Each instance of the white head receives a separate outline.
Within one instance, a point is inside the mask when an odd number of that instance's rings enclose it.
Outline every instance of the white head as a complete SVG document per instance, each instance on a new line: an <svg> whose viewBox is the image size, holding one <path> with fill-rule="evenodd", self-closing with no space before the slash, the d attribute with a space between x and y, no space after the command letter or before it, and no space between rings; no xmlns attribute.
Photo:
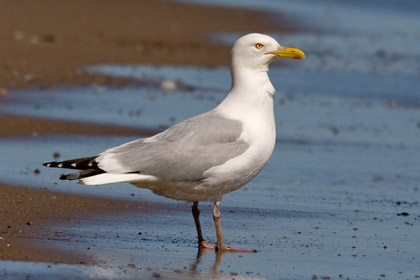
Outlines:
<svg viewBox="0 0 420 280"><path fill-rule="evenodd" d="M251 33L238 39L233 46L232 51L232 69L245 68L251 70L257 70L268 71L269 64L277 58L282 58L303 59L305 56L303 52L298 49L281 46L276 40L269 36L257 33Z"/></svg>

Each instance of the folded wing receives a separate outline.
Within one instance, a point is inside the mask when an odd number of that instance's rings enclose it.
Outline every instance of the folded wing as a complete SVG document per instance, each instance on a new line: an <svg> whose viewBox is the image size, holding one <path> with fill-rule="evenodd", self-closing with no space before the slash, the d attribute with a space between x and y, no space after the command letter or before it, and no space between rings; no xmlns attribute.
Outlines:
<svg viewBox="0 0 420 280"><path fill-rule="evenodd" d="M76 169L83 170L79 172L61 176L60 179L83 179L82 183L97 184L122 181L160 180L167 181L192 181L204 179L204 172L213 167L221 165L227 161L240 155L248 149L249 145L240 138L242 131L242 122L225 118L214 111L210 112L188 119L152 137L136 140L107 150L95 157L45 163L44 166Z"/></svg>
<svg viewBox="0 0 420 280"><path fill-rule="evenodd" d="M241 122L235 120L227 119L213 111L188 119L152 137L133 141L105 151L96 159L99 168L109 173L136 173L155 176L160 180L175 181L190 181L203 179L203 173L212 167L220 165L244 152L249 146L246 142L240 139L242 128Z"/></svg>

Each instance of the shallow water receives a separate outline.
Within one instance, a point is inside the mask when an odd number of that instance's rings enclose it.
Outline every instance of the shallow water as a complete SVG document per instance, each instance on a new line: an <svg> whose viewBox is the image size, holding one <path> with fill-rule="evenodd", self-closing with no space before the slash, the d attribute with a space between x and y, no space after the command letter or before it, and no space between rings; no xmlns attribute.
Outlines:
<svg viewBox="0 0 420 280"><path fill-rule="evenodd" d="M51 226L48 230L55 233L57 237L49 240L47 244L54 249L67 250L89 255L105 263L102 267L84 269L79 266L64 266L71 271L69 275L76 279L101 273L103 279L131 279L137 277L149 277L157 273L165 279L279 279L309 279L313 276L350 279L379 279L382 274L391 279L413 279L418 275L419 227L419 217L413 214L413 205L405 205L400 208L391 203L382 203L388 205L386 210L375 207L373 202L371 211L362 208L358 213L353 210L332 210L325 205L320 206L321 211L302 210L298 211L280 209L268 210L261 203L259 209L226 206L222 207L225 241L234 246L259 249L257 254L227 254L220 256L211 251L198 255L194 244L196 237L189 207L170 202L162 206L157 212L147 213L127 213L123 218L119 215L109 215L94 217L81 217L77 226L71 227L65 224ZM28 265L22 272L20 262L2 270L9 276L14 273L42 274L49 270L40 264ZM204 234L210 241L214 241L214 235L210 207L206 206L201 208ZM399 211L410 211L410 216L398 216Z"/></svg>
<svg viewBox="0 0 420 280"><path fill-rule="evenodd" d="M54 152L60 152L60 159L96 154L107 148L129 141L134 137L52 136L37 136L1 140L0 151L7 163L0 166L3 181L62 191L166 203L167 207L155 214L127 213L124 217L111 215L81 218L76 228L64 224L52 226L48 231L60 233L56 241L49 241L50 247L87 253L108 264L101 273L108 273L105 279L145 277L153 277L153 272L168 278L219 278L240 277L253 279L300 278L306 279L314 275L336 278L340 276L363 279L378 278L382 273L393 279L411 279L418 274L420 212L419 199L419 128L415 125L419 110L404 106L392 108L381 97L366 98L362 101L351 97L342 98L324 94L290 96L285 92L278 91L276 98L276 117L278 121L278 139L272 158L259 176L245 187L224 197L222 205L223 224L226 241L233 246L258 249L259 253L251 255L228 254L218 258L211 251L197 259L194 227L189 206L181 202L174 202L126 184L112 184L98 187L84 186L57 180L63 170L43 168L39 163L51 160ZM198 103L207 104L194 94L185 95L176 92L158 93L154 104L164 113L158 118L138 117L138 123L150 127L159 127L170 114L176 115L178 106L193 107ZM210 242L215 240L210 205L202 204L203 229ZM182 96L182 104L172 103L173 113L168 111L160 100L171 94ZM105 88L106 93L95 99L100 102L102 97L111 100L116 96L121 97L121 90ZM76 279L85 277L83 268L68 266ZM6 275L19 271L20 263L7 267ZM77 112L79 120L91 121L91 116ZM142 90L124 89L128 93L141 95ZM48 93L58 100L64 93L55 94L53 89ZM34 264L43 273L44 265ZM83 94L96 93L84 88ZM35 268L26 273L38 274ZM410 216L397 216L406 211ZM121 123L129 125L129 117ZM41 173L35 174L34 169L39 169Z"/></svg>
<svg viewBox="0 0 420 280"><path fill-rule="evenodd" d="M237 276L254 279L283 277L290 278L307 278L313 275L337 278L340 274L349 278L372 279L383 273L393 279L398 278L409 279L418 274L420 211L419 109L415 105L419 98L408 91L396 92L394 88L415 86L417 81L408 76L403 82L395 77L378 74L370 76L338 72L331 83L321 83L322 74L318 72L274 68L270 75L277 90L275 101L277 125L277 144L272 157L266 167L257 178L240 190L224 196L222 206L225 240L233 246L258 249L260 253L253 255L225 255L220 259L210 252L197 259L196 255L194 227L189 208L185 203L173 202L127 184L113 184L95 187L80 186L72 182L64 182L57 179L63 170L43 168L40 164L53 159L54 152L59 152L61 159L97 154L107 148L129 141L134 137L37 136L1 140L0 150L4 164L0 165L2 181L62 191L148 201L164 202L172 209L140 217L137 213L127 213L125 218L110 216L81 218L78 228L70 228L66 225L56 225L49 230L61 233L60 238L52 243L55 249L88 251L96 258L107 262L106 272L116 276L128 269L124 277L149 276L158 273L169 278L221 278ZM0 106L0 111L49 117L69 119L145 127L161 128L213 107L224 97L222 87L227 91L229 86L228 70L223 68L213 70L194 68L169 68L106 66L95 66L90 70L107 73L143 75L143 79L154 81L154 85L144 88L73 88L43 91L18 92L5 96L7 106ZM203 204L203 228L210 241L215 241L209 205ZM169 91L159 87L161 80L171 80L190 89ZM364 79L373 81L376 76L375 85L370 87L365 95L357 91ZM358 77L358 83L350 83L345 87L338 86L351 77ZM221 90L202 90L210 83L218 84ZM82 106L65 107L69 102L73 104L78 99ZM80 277L78 267L74 267L74 278ZM290 75L286 83L277 82L286 75ZM5 274L19 269L10 265ZM407 217L396 215L403 212L410 213ZM140 107L141 114L132 114ZM199 77L206 83L196 82ZM35 174L34 169L39 169L41 173Z"/></svg>
<svg viewBox="0 0 420 280"><path fill-rule="evenodd" d="M351 72L321 72L274 68L269 73L277 92L275 98L275 113L277 121L278 137L316 140L375 141L397 143L418 143L420 120L418 112L420 105L420 96L416 91L420 83L418 79L411 75L400 77L384 74L363 75ZM129 88L120 89L101 87L99 91L94 88L74 88L16 92L4 97L0 112L64 119L142 127L165 128L184 119L211 109L221 101L229 90L230 78L228 69L222 68L213 70L196 68L152 67L97 66L89 68L97 73L142 77L147 80L160 81L168 73L167 79L176 83L191 85L189 91L181 90L168 91L159 87ZM212 91L200 89L208 83L224 86L224 90ZM205 84L200 86L199 79L206 80ZM169 74L176 72L181 79Z"/></svg>
<svg viewBox="0 0 420 280"><path fill-rule="evenodd" d="M57 180L63 170L43 168L40 164L53 159L54 152L59 152L61 159L97 154L105 149L133 139L128 137L52 136L0 139L0 172L5 182L64 191L165 203L161 212L144 215L129 212L122 220L120 216L83 217L76 229L65 225L56 225L50 229L65 236L53 242L53 248L88 251L99 260L107 260L108 266L102 270L105 279L151 277L156 273L165 278L182 278L309 279L314 275L355 279L378 279L382 273L389 279L412 279L419 274L420 180L420 49L415 47L420 39L418 5L413 1L358 1L359 7L335 1L264 1L228 1L233 4L252 5L256 8L284 9L290 18L301 20L302 25L317 27L317 31L283 35L273 34L282 44L298 47L305 51L307 59L303 61L286 61L281 69L274 64L269 73L276 90L275 109L277 132L277 144L271 159L259 176L243 188L224 197L222 207L225 240L232 246L258 249L259 253L250 255L226 254L220 260L211 251L197 259L194 228L189 207L185 203L172 201L126 184L112 184L95 188ZM186 118L211 109L221 101L230 87L230 77L228 68L216 68L95 65L86 68L91 72L141 79L146 86L135 88L96 87L19 91L1 97L0 112L61 119L152 128L165 128ZM211 242L215 240L210 205L202 204L203 229ZM23 263L0 262L0 273L19 273ZM64 266L74 279L86 277L81 266ZM44 264L27 265L28 274L42 275L46 269ZM215 34L211 38L230 44L237 34ZM174 85L174 90L165 89L164 82ZM52 266L58 271L62 266Z"/></svg>
<svg viewBox="0 0 420 280"><path fill-rule="evenodd" d="M73 248L87 253L105 261L113 267L125 267L129 264L146 269L163 273L171 273L177 270L187 275L195 273L197 278L212 276L223 278L236 273L245 278L252 276L258 279L275 279L279 276L288 277L308 278L314 275L336 278L340 275L351 278L371 279L385 273L391 279L397 279L399 274L412 279L417 272L419 241L417 234L418 225L408 226L404 222L416 223L414 217L408 218L389 213L383 213L364 211L357 213L353 211L321 212L234 208L226 206L223 213L224 234L229 245L245 248L256 248L260 251L256 254L226 254L218 258L212 251L198 257L194 243L196 236L191 229L194 225L188 207L171 207L160 212L146 215L131 214L122 221L120 216L109 216L98 219L89 218L85 220L76 228L56 226L50 229L60 233L72 233L59 236L63 238L70 237L69 241L57 241L54 247L64 247L71 242ZM209 207L203 207L203 230L210 241L215 240ZM119 225L119 230L115 231L115 224ZM95 231L91 230L93 220Z"/></svg>
<svg viewBox="0 0 420 280"><path fill-rule="evenodd" d="M302 26L302 31L294 31L292 35L284 34L274 34L281 44L301 48L307 55L307 68L315 70L349 70L359 72L402 74L420 74L420 68L420 12L420 2L411 0L383 0L365 1L361 0L351 1L313 0L263 0L259 1L249 0L218 0L214 1L202 0L197 1L183 0L183 2L202 3L208 5L222 5L247 8L271 12L274 17L276 13L281 14L282 18L294 25ZM216 34L212 37L230 44L238 38L239 34Z"/></svg>

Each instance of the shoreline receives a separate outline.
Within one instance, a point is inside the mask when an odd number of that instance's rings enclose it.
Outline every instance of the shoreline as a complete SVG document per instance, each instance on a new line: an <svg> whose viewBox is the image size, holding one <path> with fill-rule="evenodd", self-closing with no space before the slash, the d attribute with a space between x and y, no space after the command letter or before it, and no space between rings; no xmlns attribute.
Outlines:
<svg viewBox="0 0 420 280"><path fill-rule="evenodd" d="M44 189L39 189L0 183L0 195L2 202L0 206L0 220L2 221L0 231L0 260L24 261L92 265L103 265L103 260L96 259L85 252L77 251L61 251L51 249L55 241L60 239L60 233L46 230L49 226L63 224L76 226L80 218L89 216L120 213L135 212L140 215L156 211L166 206L161 203L142 201L136 201L77 194L72 194ZM67 242L73 242L70 238Z"/></svg>
<svg viewBox="0 0 420 280"><path fill-rule="evenodd" d="M96 136L100 135L109 136L118 136L122 135L127 136L151 136L160 132L160 130L136 128L113 125L90 123L73 121L69 121L35 117L22 116L18 115L4 114L0 113L0 125L2 128L0 131L0 141L2 138L17 137L21 137L37 135L57 134L64 135L83 135Z"/></svg>
<svg viewBox="0 0 420 280"><path fill-rule="evenodd" d="M82 70L85 65L106 64L194 65L210 67L230 64L230 46L210 41L208 35L224 32L248 33L253 32L291 32L293 28L276 15L258 11L218 6L209 6L166 1L127 0L117 4L111 0L105 0L98 4L81 0L69 1L58 1L48 0L40 2L1 0L0 23L0 52L9 54L0 56L0 93L5 94L11 90L16 89L65 85L82 85L99 84L124 85L128 80L90 74ZM48 14L44 11L55 11Z"/></svg>
<svg viewBox="0 0 420 280"><path fill-rule="evenodd" d="M267 13L243 9L189 4L166 1L126 0L119 2L104 0L100 4L80 0L70 1L22 1L0 0L0 27L0 52L8 54L0 56L0 95L13 94L13 90L59 86L65 85L86 86L94 84L117 86L138 85L138 81L92 74L80 70L87 65L106 63L114 64L191 65L210 67L230 65L230 46L209 41L208 35L224 32L248 33L253 32L289 32L294 29L276 16ZM147 202L137 202L56 192L0 183L0 221L0 259L5 260L94 265L98 263L83 252L59 252L46 249L54 237L54 233L45 233L45 228L52 224L63 223L77 223L77 217L109 213L141 210L154 211L156 204ZM57 134L84 135L136 135L151 136L159 131L125 127L12 115L0 114L0 140L9 137L25 137L33 135Z"/></svg>

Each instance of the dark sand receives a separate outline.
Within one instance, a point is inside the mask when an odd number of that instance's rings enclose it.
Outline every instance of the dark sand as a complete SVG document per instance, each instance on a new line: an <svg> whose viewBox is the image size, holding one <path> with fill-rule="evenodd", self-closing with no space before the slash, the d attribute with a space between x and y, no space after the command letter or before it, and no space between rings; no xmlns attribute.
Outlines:
<svg viewBox="0 0 420 280"><path fill-rule="evenodd" d="M161 64L215 66L229 64L230 47L208 41L208 35L220 32L286 32L292 29L274 16L248 10L183 4L163 1L116 1L112 0L94 1L73 0L69 1L22 1L0 0L0 94L14 94L10 90L21 88L72 85L106 84L118 86L134 82L129 80L92 75L83 71L82 67L93 64L107 63L130 64ZM79 252L63 253L42 249L49 241L50 235L45 235L44 228L50 224L73 223L78 216L126 211L141 211L146 206L140 203L30 189L23 187L0 184L0 238L0 260L12 260L93 264L89 258ZM138 135L150 135L157 132L147 130L7 115L0 115L0 137L25 136L36 134ZM149 210L156 206L149 204Z"/></svg>
<svg viewBox="0 0 420 280"><path fill-rule="evenodd" d="M284 24L276 17L252 11L220 7L211 7L162 1L127 0L121 1L106 0L102 1L56 1L52 0L38 1L22 1L0 0L0 88L3 93L9 89L33 86L48 86L60 84L81 85L95 83L114 83L119 84L118 80L90 75L84 72L81 68L87 65L105 63L136 64L165 64L215 66L229 64L230 47L208 41L208 36L220 32L266 32L270 31L281 32L290 30L289 26Z"/></svg>
<svg viewBox="0 0 420 280"><path fill-rule="evenodd" d="M63 121L43 118L19 116L3 114L0 114L0 125L1 123L0 137L12 137L32 135L61 134L59 135L103 135L116 136L120 135L135 136L150 136L160 132L157 130L143 129L110 125L85 123L72 121Z"/></svg>
<svg viewBox="0 0 420 280"><path fill-rule="evenodd" d="M0 205L0 236L4 239L0 241L0 259L5 260L13 260L43 262L78 264L96 264L95 261L84 254L79 252L68 252L64 253L54 250L46 250L42 248L48 245L49 241L59 237L56 233L44 230L44 226L48 224L60 224L72 225L77 224L78 218L84 215L94 215L110 213L136 212L139 216L143 212L150 212L159 205L158 204L105 198L62 193L45 190L38 190L17 186L2 184L0 187L0 195L2 202Z"/></svg>
<svg viewBox="0 0 420 280"><path fill-rule="evenodd" d="M226 254L220 259L213 251L197 256L194 224L188 204L173 202L126 184L86 188L71 182L58 181L60 170L45 170L40 164L44 155L48 160L57 149L53 146L60 142L60 155L73 154L74 149L89 150L83 139L94 138L104 147L110 137L74 137L73 134L134 135L145 133L135 129L5 115L0 116L0 154L2 158L0 179L16 185L0 184L0 260L0 279L233 279L419 279L420 226L418 141L419 137L419 114L415 107L391 106L419 102L414 93L419 87L414 75L400 73L404 60L394 54L394 45L381 44L389 39L385 30L379 36L365 37L359 32L339 34L327 35L304 37L298 47L306 48L311 67L298 66L288 84L281 87L282 69L272 69L274 86L280 91L276 99L280 142L264 172L248 186L225 197L222 206L222 224L226 243L232 246L258 250L258 254ZM0 1L0 94L13 95L16 88L101 84L119 86L142 82L87 75L79 68L92 63L130 63L216 65L228 65L229 48L206 41L208 35L219 31L253 32L286 31L278 18L246 11L160 2L65 1ZM200 207L204 235L210 243L216 240L211 215L211 205L203 203ZM326 1L322 1L326 19L341 14ZM371 72L395 61L393 75ZM77 189L97 196L57 193L52 191L73 191ZM401 20L401 10L395 8L395 14L382 11L382 19L392 14ZM323 72L309 71L319 58ZM125 199L121 200L100 197L104 192ZM365 10L377 21L376 7ZM407 60L414 63L419 56L407 53ZM359 54L372 41L370 52ZM19 185L29 184L39 189L28 189ZM351 64L364 70L352 72ZM337 67L341 60L347 69ZM330 59L326 55L320 49L328 50ZM400 41L407 39L401 31ZM34 134L46 135L39 137L29 137ZM350 44L342 50L344 41ZM49 134L64 134L68 137Z"/></svg>

